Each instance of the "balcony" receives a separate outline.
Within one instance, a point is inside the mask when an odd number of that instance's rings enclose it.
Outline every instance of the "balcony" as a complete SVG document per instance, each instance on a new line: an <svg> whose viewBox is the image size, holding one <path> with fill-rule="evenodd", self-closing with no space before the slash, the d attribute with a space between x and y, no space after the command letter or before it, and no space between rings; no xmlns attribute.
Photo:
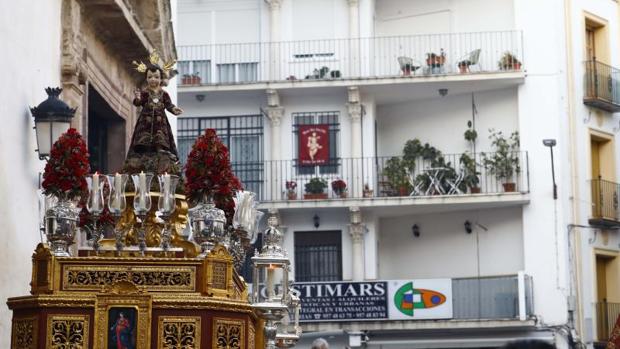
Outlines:
<svg viewBox="0 0 620 349"><path fill-rule="evenodd" d="M299 166L297 160L266 161L261 163L233 163L233 169L246 188L258 193L262 208L346 207L352 205L361 206L384 207L391 212L395 213L394 206L403 207L410 205L440 206L447 204L457 204L470 205L472 209L476 207L511 205L520 205L528 202L529 184L528 152L516 152L508 156L509 160L501 164L510 168L494 168L483 165L485 157L490 159L498 153L477 154L471 158L470 167L463 166L462 154L443 154L441 162L421 158L413 160L399 157L345 158L333 159L321 166ZM346 184L346 190L339 190L337 185Z"/></svg>
<svg viewBox="0 0 620 349"><path fill-rule="evenodd" d="M596 312L597 320L597 336L598 342L607 342L609 339L617 320L620 315L620 303L610 303L605 301L595 303Z"/></svg>
<svg viewBox="0 0 620 349"><path fill-rule="evenodd" d="M591 182L591 190L593 206L592 209L592 215L589 220L589 224L595 226L605 228L616 227L620 227L620 212L618 202L618 194L620 191L620 184L602 179L593 179Z"/></svg>
<svg viewBox="0 0 620 349"><path fill-rule="evenodd" d="M612 113L620 111L620 70L611 66L602 63L597 61L585 61L584 93L584 104L607 111Z"/></svg>
<svg viewBox="0 0 620 349"><path fill-rule="evenodd" d="M333 85L350 83L354 79L358 85L381 84L381 80L392 82L408 82L423 81L438 77L453 77L456 82L472 76L482 79L491 75L522 76L522 31L459 33L366 38L254 43L222 44L176 47L179 55L180 92L229 89L248 89L325 86L326 82Z"/></svg>

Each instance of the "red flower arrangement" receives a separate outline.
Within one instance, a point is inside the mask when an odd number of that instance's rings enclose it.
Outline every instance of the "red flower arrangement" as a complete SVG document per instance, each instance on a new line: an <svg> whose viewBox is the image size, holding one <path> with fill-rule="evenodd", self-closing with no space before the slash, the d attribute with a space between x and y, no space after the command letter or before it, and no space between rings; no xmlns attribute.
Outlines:
<svg viewBox="0 0 620 349"><path fill-rule="evenodd" d="M331 182L332 189L335 193L340 194L344 193L346 190L347 186L345 181L341 179L337 179Z"/></svg>
<svg viewBox="0 0 620 349"><path fill-rule="evenodd" d="M188 158L185 168L185 178L186 176L185 188L186 194L191 201L195 202L199 202L206 196L211 196L218 208L224 210L229 224L231 223L233 218L235 205L233 199L234 192L242 190L242 184L232 171L230 162L228 149L217 136L215 129L207 129L204 134L199 137L194 144Z"/></svg>
<svg viewBox="0 0 620 349"><path fill-rule="evenodd" d="M289 191L294 191L297 187L297 183L294 181L286 181L286 189Z"/></svg>
<svg viewBox="0 0 620 349"><path fill-rule="evenodd" d="M82 197L87 191L87 185L85 177L89 172L90 168L89 163L89 154L85 143L82 137L76 129L70 128L67 132L62 135L53 145L50 153L50 157L45 167L42 186L46 195L53 195L61 199L66 199L73 200Z"/></svg>

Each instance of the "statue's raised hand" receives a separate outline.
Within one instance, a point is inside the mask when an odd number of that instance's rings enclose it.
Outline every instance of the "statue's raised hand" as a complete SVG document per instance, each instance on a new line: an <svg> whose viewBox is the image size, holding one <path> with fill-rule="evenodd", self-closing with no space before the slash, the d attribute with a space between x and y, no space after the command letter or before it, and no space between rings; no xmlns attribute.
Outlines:
<svg viewBox="0 0 620 349"><path fill-rule="evenodd" d="M172 107L172 113L175 115L179 115L183 113L183 110L182 109L178 107L174 107L173 109Z"/></svg>

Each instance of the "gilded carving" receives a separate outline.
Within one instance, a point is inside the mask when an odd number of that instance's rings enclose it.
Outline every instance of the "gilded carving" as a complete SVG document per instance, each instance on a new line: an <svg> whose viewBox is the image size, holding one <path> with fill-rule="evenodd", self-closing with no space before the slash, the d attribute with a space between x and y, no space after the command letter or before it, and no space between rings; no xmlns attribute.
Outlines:
<svg viewBox="0 0 620 349"><path fill-rule="evenodd" d="M31 290L33 294L50 292L52 287L51 283L52 275L52 269L53 257L48 247L44 244L40 243L35 250L34 254L32 256L32 261L33 265L32 272Z"/></svg>
<svg viewBox="0 0 620 349"><path fill-rule="evenodd" d="M251 323L250 322L248 333L248 349L254 349L255 347L255 329L253 324Z"/></svg>
<svg viewBox="0 0 620 349"><path fill-rule="evenodd" d="M226 289L226 285L227 277L226 279L227 266L225 262L217 262L213 261L212 264L213 271L212 286L219 289Z"/></svg>
<svg viewBox="0 0 620 349"><path fill-rule="evenodd" d="M37 337L38 333L37 328L37 317L31 317L27 318L17 318L13 320L12 335L12 349L37 349Z"/></svg>
<svg viewBox="0 0 620 349"><path fill-rule="evenodd" d="M89 348L88 341L89 337L88 333L89 329L89 315L49 315L47 322L47 342L46 349L59 349L72 348L76 349Z"/></svg>
<svg viewBox="0 0 620 349"><path fill-rule="evenodd" d="M200 349L201 337L201 317L172 317L160 316L158 323L158 349Z"/></svg>
<svg viewBox="0 0 620 349"><path fill-rule="evenodd" d="M119 281L128 281L139 287L146 287L150 290L159 291L195 291L195 280L196 268L192 266L179 266L134 267L123 265L116 266L65 266L63 269L63 289L71 291L95 290L99 290L104 286L110 286Z"/></svg>
<svg viewBox="0 0 620 349"><path fill-rule="evenodd" d="M244 340L245 322L242 320L232 319L214 318L213 323L213 336L212 349L245 349Z"/></svg>

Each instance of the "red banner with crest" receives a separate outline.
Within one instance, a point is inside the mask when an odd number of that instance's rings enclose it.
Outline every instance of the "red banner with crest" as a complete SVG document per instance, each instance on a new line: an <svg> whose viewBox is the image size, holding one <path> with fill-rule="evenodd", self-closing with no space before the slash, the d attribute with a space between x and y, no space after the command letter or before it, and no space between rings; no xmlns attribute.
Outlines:
<svg viewBox="0 0 620 349"><path fill-rule="evenodd" d="M302 125L298 126L299 136L298 154L299 164L305 166L320 165L327 164L329 160L329 143L330 139L329 134L329 125L323 124L318 125Z"/></svg>

